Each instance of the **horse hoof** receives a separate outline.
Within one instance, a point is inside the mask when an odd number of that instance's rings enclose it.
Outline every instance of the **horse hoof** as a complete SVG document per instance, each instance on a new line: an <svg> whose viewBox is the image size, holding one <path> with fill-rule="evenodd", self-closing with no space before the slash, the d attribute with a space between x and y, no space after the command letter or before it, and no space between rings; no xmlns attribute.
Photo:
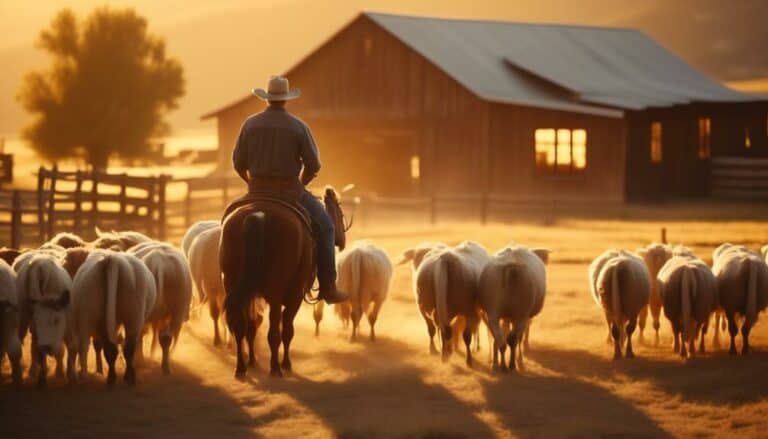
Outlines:
<svg viewBox="0 0 768 439"><path fill-rule="evenodd" d="M748 355L751 351L752 350L748 347L744 347L742 350L741 354L744 355Z"/></svg>
<svg viewBox="0 0 768 439"><path fill-rule="evenodd" d="M631 359L635 358L635 355L633 351L628 351L626 354L626 358Z"/></svg>
<svg viewBox="0 0 768 439"><path fill-rule="evenodd" d="M281 366L282 370L286 371L287 372L291 372L292 370L292 365L289 363L283 363Z"/></svg>
<svg viewBox="0 0 768 439"><path fill-rule="evenodd" d="M283 376L283 375L282 371L278 368L272 368L270 372L270 376L274 378L282 378Z"/></svg>

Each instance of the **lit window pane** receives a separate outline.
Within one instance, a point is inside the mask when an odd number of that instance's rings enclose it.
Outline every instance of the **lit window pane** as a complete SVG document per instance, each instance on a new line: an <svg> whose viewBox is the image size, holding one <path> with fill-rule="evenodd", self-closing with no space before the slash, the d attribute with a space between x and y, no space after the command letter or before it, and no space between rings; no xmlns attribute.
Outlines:
<svg viewBox="0 0 768 439"><path fill-rule="evenodd" d="M578 144L585 145L586 145L587 140L586 139L586 130L581 129L577 129L572 131L572 140L574 145Z"/></svg>
<svg viewBox="0 0 768 439"><path fill-rule="evenodd" d="M573 165L575 169L586 169L586 143L574 143L572 148L573 160ZM574 137L575 139L575 132Z"/></svg>
<svg viewBox="0 0 768 439"><path fill-rule="evenodd" d="M411 159L410 164L410 168L411 178L414 179L419 179L420 177L420 160L419 156L412 156Z"/></svg>
<svg viewBox="0 0 768 439"><path fill-rule="evenodd" d="M555 161L555 129L537 129L535 132L535 160L537 168L542 169L550 169L554 167Z"/></svg>
<svg viewBox="0 0 768 439"><path fill-rule="evenodd" d="M537 129L535 132L535 137L536 143L554 143L555 139L555 129Z"/></svg>

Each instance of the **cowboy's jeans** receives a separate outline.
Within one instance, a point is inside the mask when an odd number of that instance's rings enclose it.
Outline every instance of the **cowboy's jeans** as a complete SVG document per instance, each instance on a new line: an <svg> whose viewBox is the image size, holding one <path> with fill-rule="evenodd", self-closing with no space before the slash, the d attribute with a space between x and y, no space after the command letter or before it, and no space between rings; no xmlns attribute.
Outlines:
<svg viewBox="0 0 768 439"><path fill-rule="evenodd" d="M317 245L317 274L318 282L321 288L326 288L333 285L336 280L335 257L335 233L331 218L326 211L323 204L313 195L305 189L300 199L301 204L308 212L311 219L313 235Z"/></svg>

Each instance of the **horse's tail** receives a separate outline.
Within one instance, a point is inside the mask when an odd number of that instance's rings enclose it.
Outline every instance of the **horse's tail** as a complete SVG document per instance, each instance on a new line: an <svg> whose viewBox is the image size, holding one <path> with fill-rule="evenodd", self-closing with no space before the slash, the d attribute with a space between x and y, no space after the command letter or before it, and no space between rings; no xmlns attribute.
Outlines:
<svg viewBox="0 0 768 439"><path fill-rule="evenodd" d="M242 309L252 298L250 293L261 284L263 278L264 244L265 214L261 212L255 212L246 216L243 222L243 255L238 279L233 290L227 293L224 302L224 310Z"/></svg>

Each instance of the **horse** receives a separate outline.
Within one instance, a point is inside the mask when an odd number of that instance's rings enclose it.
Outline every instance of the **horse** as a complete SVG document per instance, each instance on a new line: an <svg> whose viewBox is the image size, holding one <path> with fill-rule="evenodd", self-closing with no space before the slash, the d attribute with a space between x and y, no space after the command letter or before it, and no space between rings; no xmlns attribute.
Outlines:
<svg viewBox="0 0 768 439"><path fill-rule="evenodd" d="M292 369L290 357L290 344L294 335L294 318L303 300L312 303L318 301L310 295L315 276L315 249L309 220L296 201L280 195L267 195L247 196L228 208L223 221L219 253L219 258L226 297L224 303L227 324L235 339L237 350L237 364L234 377L241 379L245 377L247 368L242 343L247 335L250 352L249 357L253 358L253 341L256 331L256 320L253 315L253 303L256 298L263 298L269 306L269 328L267 336L271 354L270 365L270 376L283 377L283 370L289 373ZM343 215L336 192L328 186L325 191L324 202L335 228L335 244L342 250L346 242L345 232L351 225L345 227ZM283 347L283 360L279 362L279 349L282 341Z"/></svg>

